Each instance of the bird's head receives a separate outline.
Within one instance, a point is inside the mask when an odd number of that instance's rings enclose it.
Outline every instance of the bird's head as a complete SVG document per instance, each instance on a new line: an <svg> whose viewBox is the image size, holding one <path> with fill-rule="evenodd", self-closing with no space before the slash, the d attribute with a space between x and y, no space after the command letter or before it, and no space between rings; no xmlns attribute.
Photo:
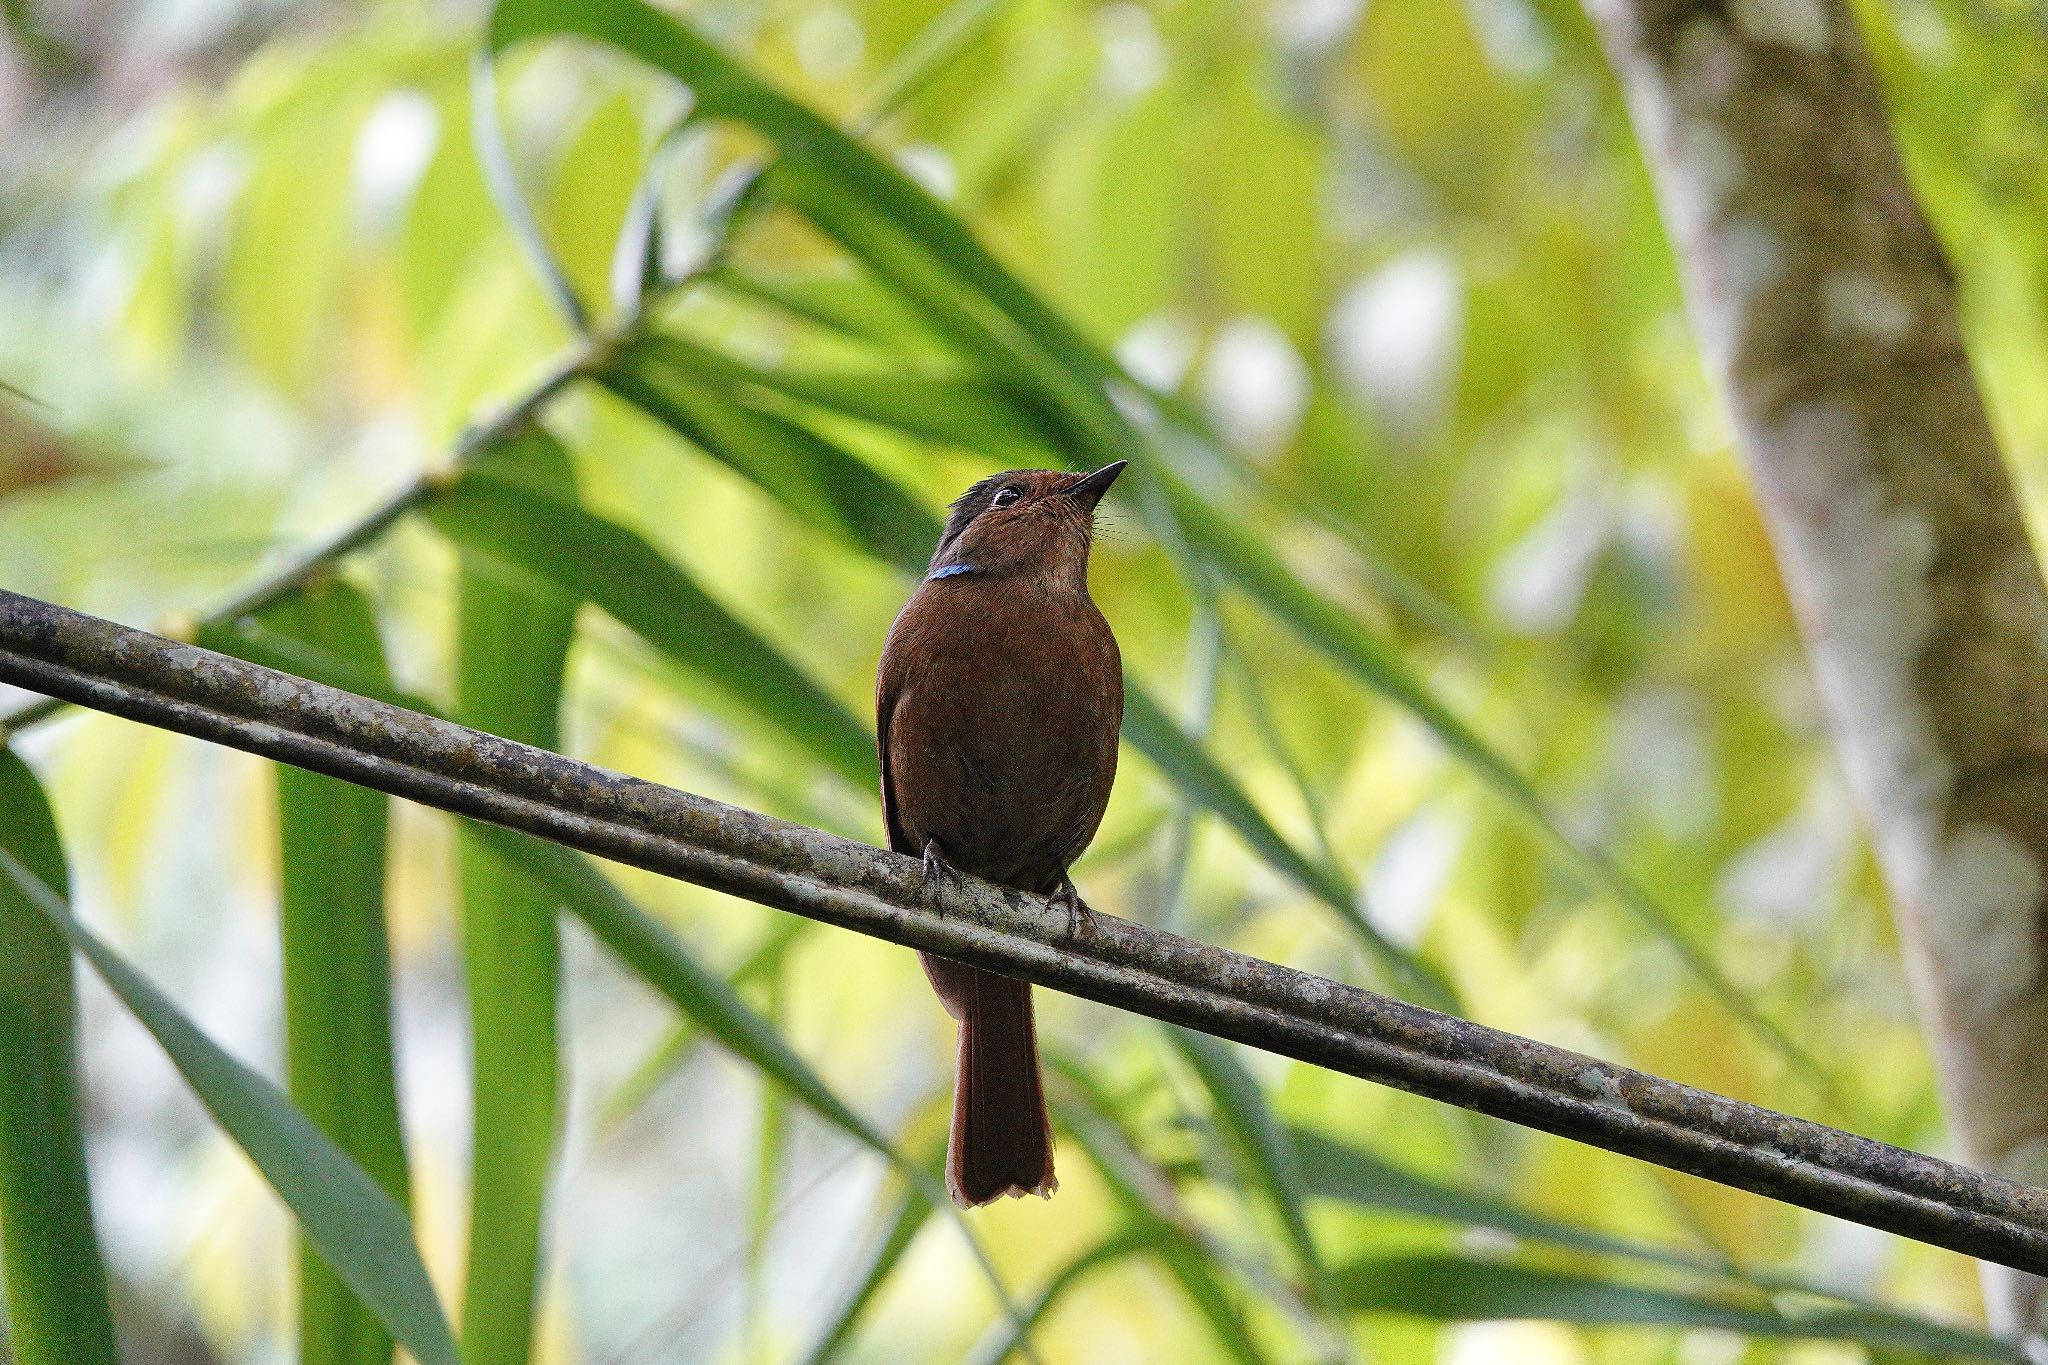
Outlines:
<svg viewBox="0 0 2048 1365"><path fill-rule="evenodd" d="M1012 470L979 481L955 502L926 578L1042 576L1066 586L1085 585L1087 558L1092 541L1094 511L1101 498L1128 463L1119 460L1091 473L1077 474L1048 470Z"/></svg>

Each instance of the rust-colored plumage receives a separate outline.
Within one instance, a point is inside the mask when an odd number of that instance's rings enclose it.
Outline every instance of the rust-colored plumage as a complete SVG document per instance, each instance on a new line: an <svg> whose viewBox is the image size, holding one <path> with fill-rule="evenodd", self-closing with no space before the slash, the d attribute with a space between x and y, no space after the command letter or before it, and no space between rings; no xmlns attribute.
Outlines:
<svg viewBox="0 0 2048 1365"><path fill-rule="evenodd" d="M1089 595L1086 578L1095 504L1124 467L1121 461L1085 477L1044 470L1012 471L979 482L957 502L924 581L893 623L878 670L877 705L884 808L893 849L925 858L929 875L951 867L1025 891L1060 895L1084 914L1066 874L1100 824L1113 782L1123 702L1120 658L1113 634ZM1030 986L1020 981L924 955L926 974L961 1028L947 1182L957 1202L972 1207L1006 1194L1050 1194L1056 1185L1036 1049Z"/></svg>

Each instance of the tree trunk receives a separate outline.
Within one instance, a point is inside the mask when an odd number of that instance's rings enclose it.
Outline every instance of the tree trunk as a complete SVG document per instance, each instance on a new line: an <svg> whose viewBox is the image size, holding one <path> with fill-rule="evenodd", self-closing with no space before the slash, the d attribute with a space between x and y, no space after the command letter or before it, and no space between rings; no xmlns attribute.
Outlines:
<svg viewBox="0 0 2048 1365"><path fill-rule="evenodd" d="M1837 748L1876 844L1952 1126L1970 1161L2034 1185L2048 1185L2048 981L2044 981L2042 907L2048 851L2048 594L1960 340L1951 274L1904 176L1868 53L1840 0L1585 0L1617 72L1679 256L1692 318L1730 406L1800 624ZM1985 1267L1985 1291L1994 1328L2015 1335L2036 1332L2042 1280Z"/></svg>

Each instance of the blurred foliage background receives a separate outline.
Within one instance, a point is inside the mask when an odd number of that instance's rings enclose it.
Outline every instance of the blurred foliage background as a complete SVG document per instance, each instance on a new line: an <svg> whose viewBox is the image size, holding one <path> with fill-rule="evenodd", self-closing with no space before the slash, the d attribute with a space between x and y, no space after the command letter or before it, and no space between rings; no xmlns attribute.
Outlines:
<svg viewBox="0 0 2048 1365"><path fill-rule="evenodd" d="M882 837L862 736L878 645L947 498L992 469L1133 455L1097 549L1094 587L1145 697L1104 832L1075 875L1095 905L1918 1149L1947 1147L1876 878L1826 742L1767 543L1680 310L1671 259L1626 122L1585 20L1566 0L699 1L678 15L719 52L878 153L837 180L796 124L699 117L670 75L584 41L520 43L480 68L484 9L411 0L13 0L0 53L0 318L0 546L0 586L109 616L194 630L208 611L399 496L404 511L255 617L210 620L207 644L441 709L602 764L872 841ZM1963 1259L1041 992L1061 1156L1058 1199L934 1217L914 1175L943 1144L953 1033L909 953L629 872L580 891L508 870L443 820L222 752L104 718L66 717L18 735L56 810L80 912L224 1049L275 1078L411 1208L419 1246L473 1363L993 1359L1029 1314L1040 1360L1826 1361L1979 1353L1975 1281ZM301 1307L290 1218L114 997L86 978L80 1035L95 1208L129 1360L268 1362L376 1359L390 1347L315 1265ZM1964 0L1862 3L1914 180L1957 263L1974 357L2029 506L2047 489L2047 42L2037 6ZM622 893L671 930L698 977L667 975L572 922L561 932L557 1114L554 904ZM1029 290L1021 304L945 235L957 221ZM543 432L479 425L547 382ZM382 1136L338 1132L383 1090Z"/></svg>

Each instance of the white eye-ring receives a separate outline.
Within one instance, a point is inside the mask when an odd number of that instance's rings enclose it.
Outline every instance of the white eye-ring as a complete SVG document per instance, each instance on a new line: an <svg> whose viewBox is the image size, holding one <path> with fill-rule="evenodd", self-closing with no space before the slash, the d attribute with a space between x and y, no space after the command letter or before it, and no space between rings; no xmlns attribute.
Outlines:
<svg viewBox="0 0 2048 1365"><path fill-rule="evenodd" d="M1021 490L1014 486L1004 486L996 491L991 500L991 507L996 508L1008 507L1018 501L1022 495Z"/></svg>

